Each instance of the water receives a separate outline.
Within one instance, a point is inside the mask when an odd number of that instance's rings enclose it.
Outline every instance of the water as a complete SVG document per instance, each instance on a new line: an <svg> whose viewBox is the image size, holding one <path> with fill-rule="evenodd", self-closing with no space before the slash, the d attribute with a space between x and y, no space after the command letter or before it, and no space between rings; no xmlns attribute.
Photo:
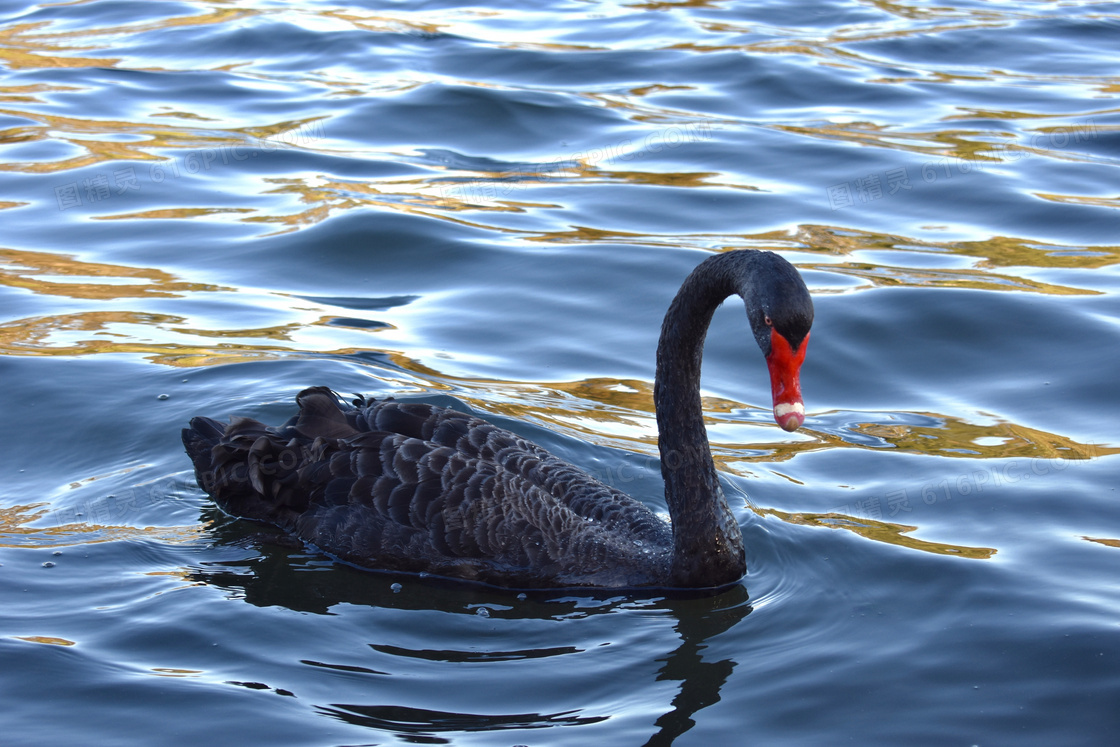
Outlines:
<svg viewBox="0 0 1120 747"><path fill-rule="evenodd" d="M117 2L3 5L0 11L0 370L5 431L0 467L0 692L4 743L624 745L778 744L1111 745L1120 723L1120 514L1117 510L1120 170L1120 4L1083 2L511 3ZM217 510L193 483L177 432L192 414L286 419L302 386L457 403L522 433L663 511L651 398L653 355L661 314L682 279L707 253L732 248L772 248L800 266L818 313L802 378L809 416L804 430L788 435L771 422L767 373L735 303L718 312L706 349L704 383L711 445L746 537L750 571L742 585L709 599L637 593L521 594L355 570Z"/></svg>

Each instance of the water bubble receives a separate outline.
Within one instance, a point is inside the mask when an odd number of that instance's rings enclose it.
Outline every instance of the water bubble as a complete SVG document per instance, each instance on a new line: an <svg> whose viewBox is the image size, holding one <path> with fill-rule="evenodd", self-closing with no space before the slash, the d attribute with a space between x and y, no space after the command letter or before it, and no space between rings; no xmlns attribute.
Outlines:
<svg viewBox="0 0 1120 747"><path fill-rule="evenodd" d="M527 599L527 594L523 592L517 595L517 599L523 601Z"/></svg>
<svg viewBox="0 0 1120 747"><path fill-rule="evenodd" d="M60 556L63 554L62 551L59 551L57 550L52 553L55 556Z"/></svg>
<svg viewBox="0 0 1120 747"><path fill-rule="evenodd" d="M390 587L393 593L397 593L401 592L403 587L400 583L393 583Z"/></svg>
<svg viewBox="0 0 1120 747"><path fill-rule="evenodd" d="M476 614L479 616L488 618L491 615L488 609L484 607L481 607L476 610Z"/></svg>
<svg viewBox="0 0 1120 747"><path fill-rule="evenodd" d="M644 544L643 543L640 539L636 539L632 541L634 545L640 547Z"/></svg>
<svg viewBox="0 0 1120 747"><path fill-rule="evenodd" d="M163 394L158 395L157 399L160 400L168 400L171 396L165 393Z"/></svg>
<svg viewBox="0 0 1120 747"><path fill-rule="evenodd" d="M43 563L42 562L42 567L45 568L51 568L55 566L55 563L48 561Z"/></svg>

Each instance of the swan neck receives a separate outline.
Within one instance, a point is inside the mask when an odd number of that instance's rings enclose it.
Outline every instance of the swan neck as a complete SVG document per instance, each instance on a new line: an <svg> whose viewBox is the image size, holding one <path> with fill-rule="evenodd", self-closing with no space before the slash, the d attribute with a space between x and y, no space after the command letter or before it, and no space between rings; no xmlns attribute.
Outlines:
<svg viewBox="0 0 1120 747"><path fill-rule="evenodd" d="M674 547L672 566L673 582L682 586L715 586L735 582L746 572L741 531L723 495L704 426L700 387L701 362L706 334L716 308L730 295L742 294L750 306L752 252L734 252L712 256L697 267L684 282L665 316L658 348L654 395L659 433L659 449L669 511L673 523Z"/></svg>

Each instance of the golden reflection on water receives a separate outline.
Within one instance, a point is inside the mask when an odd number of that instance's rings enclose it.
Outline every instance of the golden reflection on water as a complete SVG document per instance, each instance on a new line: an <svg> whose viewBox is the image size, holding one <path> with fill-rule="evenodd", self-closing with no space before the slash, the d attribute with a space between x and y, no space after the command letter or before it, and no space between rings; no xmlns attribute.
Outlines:
<svg viewBox="0 0 1120 747"><path fill-rule="evenodd" d="M186 318L171 315L124 311L92 311L79 313L30 317L0 324L0 355L59 356L66 357L103 354L139 354L156 363L181 367L191 367L273 359L295 351L289 346L222 343L211 346L170 342L158 342L145 338L148 331L154 331L162 337L176 326L185 324ZM248 337L257 330L216 332L189 330L190 335L221 337ZM354 351L338 350L334 354L344 354Z"/></svg>
<svg viewBox="0 0 1120 747"><path fill-rule="evenodd" d="M875 3L885 14L911 20L917 15L923 18L922 26L865 24L819 32L801 27L763 27L781 40L735 42L740 36L749 39L758 35L756 26L697 19L695 30L719 39L715 41L667 41L662 48L689 49L699 52L733 51L748 55L765 54L788 55L878 73L883 61L851 46L863 42L1008 25L1036 16L1017 8L1012 14L1002 9L916 8L894 3ZM232 26L255 16L284 16L284 10L269 8L217 8L202 6L195 12L131 24L53 31L49 22L16 24L0 29L0 58L13 68L108 67L161 71L117 56L81 56L74 52L108 52L120 46L120 39L181 27ZM554 53L580 53L601 47L587 44L525 42L522 34L514 34L507 42L494 38L501 25L474 23L503 15L501 10L462 9L439 17L423 12L367 12L355 9L305 9L292 13L314 22L367 32L401 34L424 38L443 33L515 48L545 48ZM992 148L990 129L901 133L893 126L866 122L844 123L823 122L817 127L766 126L807 136L839 139L924 154L999 162L1003 157L984 153ZM626 95L590 90L579 94L627 112L637 122L695 124L698 114L642 103L645 97L683 88L652 82L632 89ZM884 84L912 85L915 79L950 83L960 80L997 82L1026 76L993 69L971 76L933 72L894 60L891 66L912 72L911 76L877 79ZM386 81L346 80L341 72L313 71L315 80L345 92L348 86L367 90ZM1010 111L961 113L959 109L943 116L944 121L986 116L1012 120L1044 120L1050 117L1039 113ZM39 101L35 94L60 90L64 87L28 86L0 90L0 97L12 101ZM255 70L251 59L216 64L215 70L243 68L244 74L267 80L284 76ZM629 8L719 7L721 3L706 1L638 4ZM1098 87L1106 83L1097 76L1035 76L1030 79L1076 82ZM193 112L158 112L149 116L176 116L197 121L214 121ZM67 123L82 129L82 122L49 120L53 129L67 131ZM1078 157L1071 151L1047 148L1046 155L1056 158ZM426 75L415 72L412 80L396 81L406 86L427 83ZM1037 146L1008 142L1006 150L1038 151ZM487 81L462 79L456 82L470 86L491 86ZM113 130L112 123L91 121L83 126ZM1034 131L1045 135L1061 127L1052 125ZM175 137L168 137L164 147L176 147ZM116 123L132 131L137 123ZM150 157L137 150L133 157ZM997 133L1011 139L1014 133Z"/></svg>
<svg viewBox="0 0 1120 747"><path fill-rule="evenodd" d="M329 9L321 12L322 16L344 22L354 28L372 32L395 33L408 33L416 35L436 35L450 28L450 24L417 18L418 14L387 15L382 13L364 12L357 9L349 8L345 10L339 9ZM459 11L481 16L495 14L491 11L481 9L459 9Z"/></svg>
<svg viewBox="0 0 1120 747"><path fill-rule="evenodd" d="M49 645L70 646L76 645L76 642L62 638L47 636L40 636L34 635L32 636L13 636L13 638L24 641Z"/></svg>
<svg viewBox="0 0 1120 747"><path fill-rule="evenodd" d="M597 150L569 156L559 171L556 160L524 165L527 174L463 167L453 169L430 164L431 177L371 179L360 184L322 183L317 176L298 178L259 177L260 194L297 194L301 208L292 212L287 201L276 201L266 214L246 215L243 220L292 230L312 225L339 211L375 206L439 217L442 212L495 212L546 207L510 193L561 182L631 184L670 187L756 189L725 173L608 169L620 143L601 143L612 158L595 158ZM227 148L250 147L254 141L277 139L322 120L314 117L247 127L223 126L218 118L162 106L135 121L68 117L43 111L53 94L79 90L75 86L35 85L0 87L0 102L27 107L1 109L0 113L39 123L0 130L0 145L41 141L65 142L77 152L51 160L7 160L0 169L33 173L55 173L102 163L139 162L166 163ZM994 117L1008 121L1038 121L1038 126L1021 133L974 129L941 129L931 132L905 131L892 124L869 121L805 124L765 123L758 126L803 137L845 141L945 160L944 165L980 169L1036 156L1056 160L1086 160L1076 144L1119 128L1088 119L1073 127L1062 126L1072 114L954 109L942 121ZM916 13L928 22L920 28L844 27L819 37L804 28L778 29L784 41L733 43L735 37L758 35L749 25L699 22L698 30L721 37L719 44L686 44L699 50L791 54L871 70L881 70L881 61L853 50L852 43L1022 22L1030 13L951 8L916 9L891 3L875 3L884 13L911 20ZM153 70L119 57L77 55L113 49L120 38L184 26L232 25L252 16L283 13L270 9L199 7L198 12L134 24L56 31L47 22L0 27L0 59L15 68L85 67ZM650 83L622 92L584 91L575 93L647 126L676 127L689 139L711 139L713 127L740 127L741 123L656 104L656 96L689 87ZM343 27L381 33L403 33L421 37L447 33L471 38L482 29L473 23L501 12L464 9L438 22L425 13L306 9L299 13ZM349 80L333 71L315 71L308 79L341 92L364 93L388 85L395 92L430 83L425 75L402 79ZM168 207L97 217L121 219L157 219L210 216L217 208ZM1038 193L1038 199L1109 208L1120 207L1113 196ZM254 69L251 59L217 65L214 70L239 68L244 76L285 83L288 77ZM314 150L326 148L326 137L315 137L285 144ZM916 70L924 79L950 82L967 77ZM1015 76L993 70L970 79L994 81ZM552 52L586 49L580 45L548 44ZM463 79L454 81L463 86L492 86L488 81ZM880 82L911 86L915 77L902 77ZM634 7L671 8L681 3L652 3ZM259 208L221 208L225 212L258 212ZM941 160L924 165L937 177ZM1100 86L1099 78L1086 75L1082 83ZM751 237L725 237L733 245ZM386 154L408 161L409 152ZM560 236L544 235L541 240L561 240Z"/></svg>
<svg viewBox="0 0 1120 747"><path fill-rule="evenodd" d="M172 543L192 542L204 536L205 527L201 525L146 527L80 522L66 522L51 526L33 526L50 515L51 504L46 501L0 507L0 547L28 549L47 549L65 546L143 539Z"/></svg>
<svg viewBox="0 0 1120 747"><path fill-rule="evenodd" d="M26 251L0 248L0 285L25 289L37 294L67 297L77 299L102 300L132 298L179 297L188 292L232 290L215 285L185 282L162 270L77 260L73 256L54 253Z"/></svg>
<svg viewBox="0 0 1120 747"><path fill-rule="evenodd" d="M111 46L114 37L177 27L210 25L237 21L256 14L256 10L229 8L211 10L207 12L164 18L157 21L135 24L76 29L67 31L49 31L51 25L46 22L17 24L0 28L0 59L13 69L29 68L116 67L122 58L108 57L89 57L73 56L72 51L100 51Z"/></svg>
<svg viewBox="0 0 1120 747"><path fill-rule="evenodd" d="M185 316L141 310L90 310L32 316L0 323L0 352L8 355L73 356L115 353L140 354L159 364L188 367L311 354L345 357L363 349L379 351L414 378L410 385L422 390L452 389L473 407L519 419L528 419L593 442L647 454L657 453L650 382L595 377L572 382L508 382L452 376L432 368L399 351L386 349L372 335L393 325L351 329L336 317L307 307L306 300L272 299L288 310L300 306L300 321L253 328L202 329L190 326ZM978 424L935 413L910 413L939 421L936 426L872 423L851 425L852 432L872 438L873 446L809 428L802 432L812 438L770 443L712 443L720 467L738 475L749 463L786 461L803 452L824 448L896 448L907 452L975 459L1026 457L1089 459L1114 451L1006 422ZM95 302L187 297L235 289L209 284L187 282L163 270L78 260L63 254L0 249L0 284L45 295ZM1085 256L1051 252L1033 243L996 240L951 248L961 253L996 248L1001 259L1027 257L1041 266L1098 265L1119 255L1116 249ZM833 232L827 253L852 252L868 248L904 249L901 238L872 235L850 236ZM753 409L744 403L707 397L704 402L709 427L743 425L741 412ZM356 336L359 346L308 348L298 333L315 328L344 328ZM784 234L785 244L824 244L829 232L821 227L802 227L796 235ZM893 277L893 284L920 285L931 283L924 271L911 271L909 280ZM580 241L619 240L618 235L583 229ZM1034 292L1073 292L1057 286L1020 284L1014 288ZM853 263L812 265L822 271L853 272ZM971 271L976 287L990 288L978 280L985 274ZM761 235L755 239L777 243L775 235ZM951 282L941 275L943 284L959 287L964 281ZM991 289L1006 289L1008 285L992 282Z"/></svg>
<svg viewBox="0 0 1120 747"><path fill-rule="evenodd" d="M921 258L922 253L958 255L975 259L975 268L1011 267L1085 269L1104 267L1120 263L1120 245L1055 245L1039 241L1000 236L974 241L951 241L939 242L836 226L818 225L802 225L793 231L768 232L751 236L756 242L771 242L776 249L795 249L843 256L871 250L889 250L909 253ZM1001 290L998 283L991 290Z"/></svg>
<svg viewBox="0 0 1120 747"><path fill-rule="evenodd" d="M1101 291L1061 286L1008 275L1001 275L972 268L966 269L924 269L891 267L866 263L845 262L822 265L807 264L802 266L810 269L840 273L868 281L870 285L881 287L932 287L965 288L984 290L1017 290L1058 295L1103 295Z"/></svg>
<svg viewBox="0 0 1120 747"><path fill-rule="evenodd" d="M292 323L259 328L207 330L187 327L187 317L141 310L91 310L38 315L0 322L0 354L27 356L74 356L113 353L140 354L159 364L189 367L275 358L302 351L292 342L293 334L306 327L328 324L333 318L322 316L300 324ZM68 254L0 249L0 285L44 295L96 302L169 298L181 298L192 294L220 292L233 293L235 289L214 284L187 282L161 269L77 260ZM193 338L235 340L208 345ZM354 352L351 347L329 351L342 356Z"/></svg>
<svg viewBox="0 0 1120 747"><path fill-rule="evenodd" d="M833 529L845 529L868 539L935 554L952 555L974 559L989 559L998 552L993 548L971 547L924 541L907 535L919 527L863 518L857 518L834 512L826 513L790 513L772 509L753 509L760 516L774 516L788 523L823 527Z"/></svg>
<svg viewBox="0 0 1120 747"><path fill-rule="evenodd" d="M73 50L81 48L70 45L59 45L54 43L54 35L37 34L31 33L48 27L48 23L35 23L17 24L6 27L0 27L0 59L10 68L19 69L97 67L114 67L120 62L119 58L101 57L83 57L70 54Z"/></svg>
<svg viewBox="0 0 1120 747"><path fill-rule="evenodd" d="M103 163L138 161L158 162L149 166L147 176L154 182L211 171L219 161L222 166L281 148L305 147L312 139L318 138L317 117L280 121L265 125L224 129L179 126L138 121L86 119L47 114L37 110L0 109L0 114L37 121L41 124L12 127L0 131L0 145L33 142L65 142L80 153L60 160L22 161L15 159L0 163L0 170L27 173L56 173ZM157 151L190 151L179 160L152 152Z"/></svg>
<svg viewBox="0 0 1120 747"><path fill-rule="evenodd" d="M180 219L203 218L226 214L251 213L256 211L249 208L168 208L112 215L90 216L94 220L141 220L154 219L158 220L171 219Z"/></svg>
<svg viewBox="0 0 1120 747"><path fill-rule="evenodd" d="M941 423L935 427L900 425L864 424L854 426L853 431L877 437L883 442L906 452L967 459L1039 458L1085 461L1112 454L1120 453L1120 449L1094 444L1080 443L1066 437L1011 423L999 422L989 425L980 425L942 415L924 413L925 416L938 419Z"/></svg>

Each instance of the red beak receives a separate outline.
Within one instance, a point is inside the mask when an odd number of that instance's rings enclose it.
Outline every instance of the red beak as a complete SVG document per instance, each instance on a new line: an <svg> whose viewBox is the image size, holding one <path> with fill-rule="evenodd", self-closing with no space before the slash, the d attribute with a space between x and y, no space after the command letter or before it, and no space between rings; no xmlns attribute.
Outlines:
<svg viewBox="0 0 1120 747"><path fill-rule="evenodd" d="M771 327L771 350L766 360L770 372L775 420L783 430L792 432L802 425L805 418L799 380L800 368L804 360L809 336L805 337L795 352L785 337Z"/></svg>

